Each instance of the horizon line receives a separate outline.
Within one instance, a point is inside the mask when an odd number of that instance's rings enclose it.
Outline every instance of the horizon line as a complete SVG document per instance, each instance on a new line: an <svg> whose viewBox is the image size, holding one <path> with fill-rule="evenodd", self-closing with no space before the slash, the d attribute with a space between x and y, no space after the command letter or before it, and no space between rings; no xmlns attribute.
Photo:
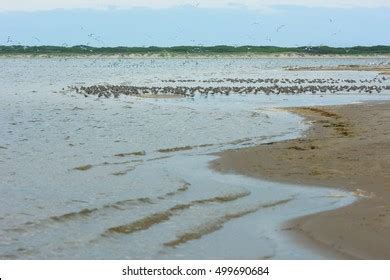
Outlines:
<svg viewBox="0 0 390 280"><path fill-rule="evenodd" d="M285 49L295 49L307 47L310 48L317 48L322 47L326 48L343 49L355 48L362 47L366 48L383 47L390 47L390 45L385 44L365 45L360 44L351 46L340 46L322 45L324 44L316 45L300 45L288 46L266 45L250 45L246 44L240 45L218 44L214 45L204 45L206 44L198 45L180 45L166 46L160 45L138 46L119 45L115 46L93 46L84 44L68 45L52 45L48 44L40 45L26 45L22 44L6 45L0 45L0 47L26 47L30 48L37 47L45 47L68 48L83 47L87 48L100 49L108 49L119 48L137 48L141 49L156 48L180 48L184 47L191 48L210 48L221 47L238 48L251 47L260 48L262 47L267 48L271 47Z"/></svg>

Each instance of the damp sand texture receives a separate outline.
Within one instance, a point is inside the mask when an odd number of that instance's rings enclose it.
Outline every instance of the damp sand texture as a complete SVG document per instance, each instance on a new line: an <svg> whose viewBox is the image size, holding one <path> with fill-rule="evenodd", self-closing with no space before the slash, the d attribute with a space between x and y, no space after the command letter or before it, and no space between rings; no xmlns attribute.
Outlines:
<svg viewBox="0 0 390 280"><path fill-rule="evenodd" d="M390 259L390 204L390 103L368 103L352 105L325 107L310 107L294 108L289 110L305 117L313 125L303 138L238 150L222 152L220 159L213 162L212 166L220 171L234 170L245 175L280 181L305 185L318 185L347 190L355 194L360 199L352 205L331 211L312 215L295 220L291 223L290 228L305 236L309 243L315 243L329 247L333 250L346 254L346 258L379 259Z"/></svg>

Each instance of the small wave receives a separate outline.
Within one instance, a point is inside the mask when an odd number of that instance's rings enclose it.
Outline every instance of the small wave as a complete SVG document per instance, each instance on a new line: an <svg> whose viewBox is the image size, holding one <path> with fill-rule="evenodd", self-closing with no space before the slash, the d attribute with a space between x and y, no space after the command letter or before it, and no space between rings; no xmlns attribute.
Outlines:
<svg viewBox="0 0 390 280"><path fill-rule="evenodd" d="M258 210L266 208L274 207L278 205L285 204L292 200L292 198L287 199L265 204L261 204L253 208L246 210L234 213L229 213L214 221L197 228L189 232L181 234L175 239L171 241L164 243L164 246L173 248L188 242L192 240L200 239L205 235L215 232L222 228L224 224L230 221L258 211Z"/></svg>
<svg viewBox="0 0 390 280"><path fill-rule="evenodd" d="M97 166L101 166L116 165L122 165L131 163L134 161L124 161L120 162L104 162L100 164L96 165Z"/></svg>
<svg viewBox="0 0 390 280"><path fill-rule="evenodd" d="M127 173L132 171L135 170L136 166L134 166L129 168L128 168L122 171L120 171L112 173L111 174L115 176L122 176L127 174Z"/></svg>
<svg viewBox="0 0 390 280"><path fill-rule="evenodd" d="M115 154L114 156L117 157L135 156L145 156L146 154L146 152L144 151L140 151L136 152L122 153Z"/></svg>
<svg viewBox="0 0 390 280"><path fill-rule="evenodd" d="M253 140L250 138L245 138L243 139L239 139L234 141L228 142L225 144L236 145L240 144Z"/></svg>
<svg viewBox="0 0 390 280"><path fill-rule="evenodd" d="M98 211L98 208L88 209L87 208L82 210L81 211L68 213L63 215L50 217L51 220L58 222L62 222L67 220L76 219L82 217L87 217L91 215L93 213Z"/></svg>
<svg viewBox="0 0 390 280"><path fill-rule="evenodd" d="M167 153L186 150L191 150L194 148L191 146L185 146L183 147L176 147L172 148L162 149L157 150L158 152L163 153Z"/></svg>
<svg viewBox="0 0 390 280"><path fill-rule="evenodd" d="M184 210L196 205L200 205L210 203L224 203L236 200L244 197L250 195L250 192L243 192L241 193L214 197L209 199L197 200L191 202L187 204L178 204L167 210L162 212L152 214L148 216L131 223L115 227L110 228L102 235L104 236L115 233L120 234L131 234L138 231L146 230L154 225L159 224L168 220L173 216L178 214Z"/></svg>
<svg viewBox="0 0 390 280"><path fill-rule="evenodd" d="M177 195L180 193L184 192L188 190L190 185L192 185L186 182L184 184L175 191L166 193L165 195L157 197L159 198L157 199L165 199L165 198Z"/></svg>
<svg viewBox="0 0 390 280"><path fill-rule="evenodd" d="M170 156L163 156L161 157L152 158L147 160L145 161L153 161L165 159L172 157Z"/></svg>
<svg viewBox="0 0 390 280"><path fill-rule="evenodd" d="M89 164L87 165L79 166L72 169L76 170L81 171L86 171L92 168L93 166Z"/></svg>
<svg viewBox="0 0 390 280"><path fill-rule="evenodd" d="M187 146L177 147L162 149L157 150L157 152L164 153L168 153L180 151L191 150L197 148L202 148L214 146L216 144L199 144L201 145ZM158 159L165 158L163 157L159 158L156 159Z"/></svg>
<svg viewBox="0 0 390 280"><path fill-rule="evenodd" d="M11 232L17 232L21 233L36 228L41 228L50 224L55 223L65 223L73 220L77 220L90 218L94 213L95 215L107 210L118 210L123 211L128 209L134 206L146 204L154 204L158 202L157 199L161 200L170 197L177 195L188 190L190 184L186 182L177 189L177 190L173 192L169 192L161 196L154 199L148 197L144 197L132 199L127 199L104 205L99 208L85 208L79 211L67 213L60 215L48 217L47 219L43 219L36 222L27 222L18 227L5 230Z"/></svg>
<svg viewBox="0 0 390 280"><path fill-rule="evenodd" d="M147 197L142 197L144 198L133 199L129 199L120 201L110 204L105 205L101 208L105 209L109 209L124 210L126 209L126 206L132 206L142 204L154 204L153 200L152 199Z"/></svg>
<svg viewBox="0 0 390 280"><path fill-rule="evenodd" d="M82 171L87 171L93 168L94 167L102 166L119 165L123 165L136 162L142 163L144 161L142 160L131 160L133 161L114 162L104 162L99 164L91 165L93 164L81 165L83 166L74 167L73 170ZM129 172L134 170L137 166L138 165L135 165L125 170L112 173L112 175L118 176L122 175L126 175Z"/></svg>

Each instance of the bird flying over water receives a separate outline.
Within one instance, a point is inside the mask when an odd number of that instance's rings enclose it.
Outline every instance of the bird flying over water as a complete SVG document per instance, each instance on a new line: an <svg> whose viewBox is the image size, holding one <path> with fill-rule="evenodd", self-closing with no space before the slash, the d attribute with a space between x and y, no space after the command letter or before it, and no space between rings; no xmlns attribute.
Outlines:
<svg viewBox="0 0 390 280"><path fill-rule="evenodd" d="M279 26L278 26L276 31L279 32L283 27L284 29L285 25L281 25Z"/></svg>

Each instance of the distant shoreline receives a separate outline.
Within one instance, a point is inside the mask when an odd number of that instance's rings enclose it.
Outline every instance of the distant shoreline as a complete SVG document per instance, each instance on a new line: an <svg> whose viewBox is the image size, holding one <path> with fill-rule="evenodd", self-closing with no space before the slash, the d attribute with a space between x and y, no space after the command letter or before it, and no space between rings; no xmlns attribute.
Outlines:
<svg viewBox="0 0 390 280"><path fill-rule="evenodd" d="M390 57L390 46L360 46L337 48L339 47L317 46L285 47L269 46L229 46L225 45L211 46L183 46L161 47L125 47L121 46L117 47L93 47L85 45L69 46L32 46L14 45L10 46L0 45L0 56L18 56L43 57L47 56L54 57L61 56L70 57L112 57L135 58L143 58L147 57L154 58L207 58L224 57L239 58L288 57L286 58L325 57L329 58L338 57Z"/></svg>
<svg viewBox="0 0 390 280"><path fill-rule="evenodd" d="M378 59L390 59L390 54L382 55L375 54L369 55L348 55L310 54L283 53L281 54L250 54L252 53L244 54L205 54L201 55L193 54L163 54L165 55L157 54L69 54L65 53L53 54L8 54L0 53L0 58L21 58L26 59L43 58L41 59L56 58L81 59L89 58L92 59L219 59L217 58L226 59L259 59L264 58L287 59L310 59L314 58L319 59L369 59L373 58Z"/></svg>
<svg viewBox="0 0 390 280"><path fill-rule="evenodd" d="M291 71L370 71L377 72L381 75L390 75L390 64L384 65L372 64L374 65L348 65L326 66L304 67L291 67L285 68L286 70Z"/></svg>

